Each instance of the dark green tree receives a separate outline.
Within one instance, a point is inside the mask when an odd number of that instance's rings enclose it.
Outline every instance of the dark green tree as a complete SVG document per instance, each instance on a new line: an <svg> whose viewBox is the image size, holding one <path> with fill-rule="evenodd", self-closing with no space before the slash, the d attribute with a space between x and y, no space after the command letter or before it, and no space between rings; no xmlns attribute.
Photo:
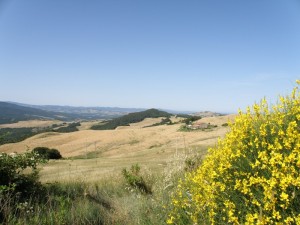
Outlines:
<svg viewBox="0 0 300 225"><path fill-rule="evenodd" d="M57 149L50 149L46 147L37 147L33 149L33 152L38 154L46 159L61 159L62 157L60 153Z"/></svg>

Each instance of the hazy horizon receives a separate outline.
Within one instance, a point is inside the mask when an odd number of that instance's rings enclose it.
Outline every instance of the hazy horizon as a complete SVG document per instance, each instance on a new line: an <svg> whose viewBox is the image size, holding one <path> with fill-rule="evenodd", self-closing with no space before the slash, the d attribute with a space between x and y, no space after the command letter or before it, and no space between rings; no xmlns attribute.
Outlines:
<svg viewBox="0 0 300 225"><path fill-rule="evenodd" d="M33 104L21 102L11 101L0 100L0 102L5 102L14 104L18 104L28 106L49 106L66 107L91 108L109 108L132 109L145 110L150 109L152 108L148 108L134 107L128 107L110 106L102 106L96 105L92 106L86 105L88 106L76 105L61 105L55 104L51 105L45 104ZM188 112L193 113L209 111L209 110L200 111L186 110L180 110L164 108L153 107L154 109L171 111L178 112ZM218 113L231 114L237 112L215 112Z"/></svg>
<svg viewBox="0 0 300 225"><path fill-rule="evenodd" d="M211 111L225 113L234 113L266 97L271 103L275 103L278 96L290 93L295 84L295 80L300 78L300 2L296 0L287 1L273 0L236 1L232 0L174 1L91 1L87 2L66 0L41 1L35 0L5 0L0 3L0 75L1 81L0 100L37 105L60 105L94 107L155 108L182 111Z"/></svg>

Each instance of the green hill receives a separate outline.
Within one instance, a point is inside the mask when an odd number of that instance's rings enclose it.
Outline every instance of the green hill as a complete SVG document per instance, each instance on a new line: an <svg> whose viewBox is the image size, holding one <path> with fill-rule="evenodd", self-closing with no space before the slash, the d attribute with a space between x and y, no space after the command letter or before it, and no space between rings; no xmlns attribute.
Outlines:
<svg viewBox="0 0 300 225"><path fill-rule="evenodd" d="M36 119L54 119L63 120L74 119L69 117L69 115L62 113L51 112L49 111L28 107L6 102L0 102L0 124L13 123L20 121Z"/></svg>
<svg viewBox="0 0 300 225"><path fill-rule="evenodd" d="M135 112L139 112L145 110L145 109L135 108L131 108L109 107L93 107L71 106L49 105L31 105L19 103L15 103L22 106L24 106L48 111L67 114L75 118L79 119L88 120L107 119L111 119L126 115L129 113Z"/></svg>
<svg viewBox="0 0 300 225"><path fill-rule="evenodd" d="M169 113L155 109L151 109L144 111L140 112L130 113L124 116L117 118L111 120L104 124L95 125L91 127L91 129L96 130L111 130L116 128L119 126L129 126L130 123L136 123L142 121L146 118L152 118L165 117L169 117L173 115Z"/></svg>

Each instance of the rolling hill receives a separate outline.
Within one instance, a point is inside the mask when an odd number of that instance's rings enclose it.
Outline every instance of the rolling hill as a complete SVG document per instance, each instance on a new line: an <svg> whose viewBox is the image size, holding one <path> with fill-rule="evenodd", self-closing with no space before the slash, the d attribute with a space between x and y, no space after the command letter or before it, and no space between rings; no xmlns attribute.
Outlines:
<svg viewBox="0 0 300 225"><path fill-rule="evenodd" d="M59 120L63 121L82 120L112 119L114 118L123 116L129 113L142 111L145 109L131 108L107 107L77 107L69 106L47 105L32 105L14 102L8 102L0 101L0 124L4 124L15 123L19 121L38 120Z"/></svg>
<svg viewBox="0 0 300 225"><path fill-rule="evenodd" d="M30 105L17 103L15 104L20 104L20 105L43 110L61 113L65 113L73 116L74 117L87 120L106 119L110 119L118 117L125 115L129 113L142 111L146 109L135 108L131 108L109 107L93 107L71 106L49 105Z"/></svg>
<svg viewBox="0 0 300 225"><path fill-rule="evenodd" d="M76 118L74 116L64 113L60 113L43 110L24 106L6 102L0 102L0 124L13 123L20 121L29 120L39 119L48 120L72 120Z"/></svg>
<svg viewBox="0 0 300 225"><path fill-rule="evenodd" d="M150 118L169 117L173 115L174 114L172 114L162 111L155 109L150 109L140 112L130 113L121 117L113 119L104 124L100 124L92 126L91 129L96 130L111 130L116 128L119 126L127 126L131 123L135 123L140 122L146 118Z"/></svg>

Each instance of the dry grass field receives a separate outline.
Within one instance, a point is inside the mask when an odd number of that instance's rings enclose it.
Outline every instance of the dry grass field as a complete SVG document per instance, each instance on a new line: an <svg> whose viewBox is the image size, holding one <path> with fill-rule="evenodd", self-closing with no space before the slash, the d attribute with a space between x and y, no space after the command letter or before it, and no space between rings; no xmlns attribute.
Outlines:
<svg viewBox="0 0 300 225"><path fill-rule="evenodd" d="M217 117L207 117L200 120L206 123L210 123L218 126L212 130L204 131L199 130L188 132L180 132L178 130L182 124L169 125L165 125L143 128L160 121L160 119L146 119L142 122L133 124L125 127L119 127L115 130L82 130L70 133L42 133L27 139L19 143L7 144L0 146L0 152L22 152L40 146L58 149L66 160L51 161L42 168L41 173L41 178L43 182L66 180L87 180L91 181L120 172L122 168L131 166L132 164L139 163L142 167L154 170L159 170L165 166L168 161L173 160L184 160L184 157L192 152L201 151L205 154L207 147L214 145L219 137L223 137L228 130L228 127L222 127L223 124L234 118L234 115L228 115ZM91 123L81 125L87 129ZM171 119L176 121L176 118Z"/></svg>
<svg viewBox="0 0 300 225"><path fill-rule="evenodd" d="M1 123L0 128L23 128L40 127L46 127L50 126L54 124L62 123L61 121L55 120L30 120L28 121L20 121L16 123L8 124L2 124Z"/></svg>

